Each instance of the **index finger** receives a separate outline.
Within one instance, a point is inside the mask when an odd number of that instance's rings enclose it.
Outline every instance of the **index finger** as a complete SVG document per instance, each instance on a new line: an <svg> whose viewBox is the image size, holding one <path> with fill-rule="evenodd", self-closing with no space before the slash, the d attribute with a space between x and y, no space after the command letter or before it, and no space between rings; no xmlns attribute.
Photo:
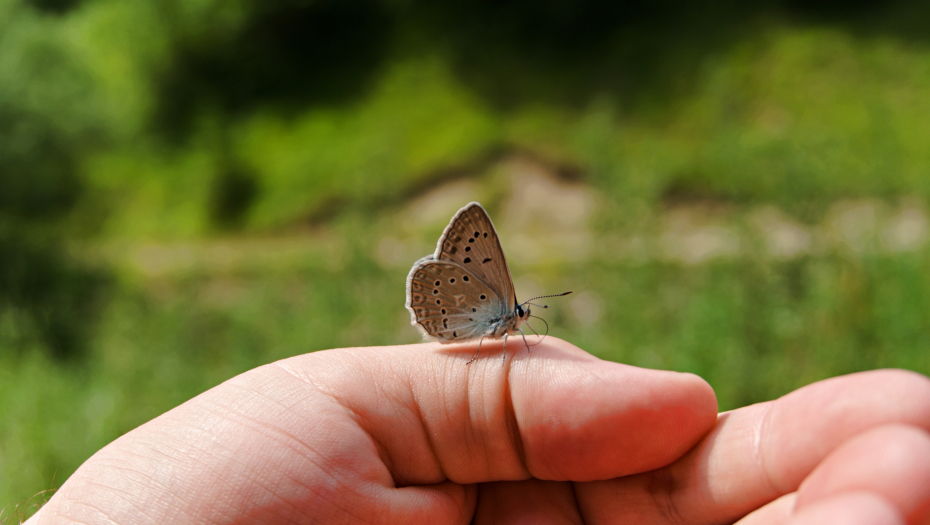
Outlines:
<svg viewBox="0 0 930 525"><path fill-rule="evenodd" d="M682 517L678 522L695 523L732 522L775 499L796 490L800 484L828 454L849 438L869 429L891 423L901 423L930 430L930 380L920 374L899 370L880 370L833 378L809 385L774 401L758 404L721 414L716 428L690 453L672 465L657 471L617 480L588 484L575 490L583 510L590 509L586 517L595 517L602 512L619 521L635 508L640 523L667 523L670 516Z"/></svg>

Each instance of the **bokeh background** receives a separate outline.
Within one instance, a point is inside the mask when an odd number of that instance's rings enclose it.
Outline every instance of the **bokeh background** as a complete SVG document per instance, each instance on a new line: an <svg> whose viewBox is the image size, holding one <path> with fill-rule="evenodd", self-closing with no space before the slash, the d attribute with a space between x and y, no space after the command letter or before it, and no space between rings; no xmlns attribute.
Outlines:
<svg viewBox="0 0 930 525"><path fill-rule="evenodd" d="M918 1L665 1L173 0L0 0L0 503L8 520L27 514L37 492L58 486L88 457L112 439L238 373L277 359L331 347L411 343L419 339L402 304L409 265L430 251L454 211L473 199L486 205L501 233L520 297L574 290L574 295L550 301L549 331L603 358L640 366L698 373L715 387L722 410L773 398L818 379L872 368L897 366L930 374L930 4Z"/></svg>

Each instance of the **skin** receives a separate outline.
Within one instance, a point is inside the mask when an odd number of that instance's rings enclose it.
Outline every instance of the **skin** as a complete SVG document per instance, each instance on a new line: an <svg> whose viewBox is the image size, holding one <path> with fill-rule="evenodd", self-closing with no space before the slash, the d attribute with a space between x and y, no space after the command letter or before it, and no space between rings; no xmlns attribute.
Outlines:
<svg viewBox="0 0 930 525"><path fill-rule="evenodd" d="M866 372L817 382L776 400L717 415L714 391L698 376L637 368L600 360L567 343L550 337L527 353L521 347L501 366L499 343L484 344L482 359L465 366L478 343L329 350L291 358L243 373L121 437L90 458L28 523L45 523L455 523L820 524L930 524L930 379L911 372L892 370Z"/></svg>

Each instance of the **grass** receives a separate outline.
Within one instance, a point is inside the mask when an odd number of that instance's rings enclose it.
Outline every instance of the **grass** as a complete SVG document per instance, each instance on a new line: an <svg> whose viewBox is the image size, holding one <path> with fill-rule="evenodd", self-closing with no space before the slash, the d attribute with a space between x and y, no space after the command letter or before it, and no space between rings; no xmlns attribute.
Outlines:
<svg viewBox="0 0 930 525"><path fill-rule="evenodd" d="M9 2L0 6L29 24L18 24L0 58L0 103L27 100L38 139L59 138L85 191L60 228L80 256L73 259L110 277L94 315L64 319L63 326L83 338L82 351L62 358L32 329L59 297L47 289L34 319L8 307L0 313L0 501L9 508L64 480L95 451L125 432L243 371L285 357L333 347L407 343L420 340L403 307L405 267L379 259L380 241L387 236L411 239L427 253L454 210L426 226L398 222L396 211L428 189L455 177L469 180L493 211L512 189L489 165L499 151L530 152L594 189L603 206L590 225L596 235L650 235L649 225L671 204L696 201L731 207L775 205L802 223L817 223L838 200L857 198L930 200L930 118L930 53L923 40L881 31L855 31L843 26L769 20L729 42L656 66L682 76L681 86L644 83L635 93L610 82L586 87L587 72L638 63L619 39L597 56L571 65L567 80L540 55L529 55L523 77L494 96L494 76L475 83L482 61L450 51L467 33L415 54L399 37L360 90L340 102L287 108L257 104L231 116L212 106L192 107L183 139L173 142L147 128L158 112L159 94L148 79L173 67L171 52L188 44L170 41L154 8L89 2L66 17L43 17ZM546 316L553 334L604 358L633 365L698 373L714 386L723 410L777 397L802 385L834 375L881 367L902 367L930 375L930 248L910 252L857 254L826 250L779 262L750 249L735 258L691 265L648 258L512 264L518 284L553 293L571 289L577 294L552 301ZM224 242L251 243L257 257L229 265L222 245L210 253L213 263L176 267L184 251ZM127 260L156 261L152 251L133 251L133 246L182 246L168 255L176 270L133 267ZM264 240L284 235L304 239L287 256L262 258ZM17 66L38 53L68 63L60 79L52 68ZM504 75L521 52L518 40L488 67ZM244 22L237 10L212 29L221 33ZM113 27L133 27L151 39L107 30ZM83 312L80 301L63 312ZM430 38L412 30L406 38Z"/></svg>

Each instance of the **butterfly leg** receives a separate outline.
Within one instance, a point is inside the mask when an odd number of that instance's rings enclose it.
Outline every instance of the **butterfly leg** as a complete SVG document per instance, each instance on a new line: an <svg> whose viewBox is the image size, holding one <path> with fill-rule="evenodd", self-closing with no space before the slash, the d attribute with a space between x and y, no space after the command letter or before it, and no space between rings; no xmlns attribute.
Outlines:
<svg viewBox="0 0 930 525"><path fill-rule="evenodd" d="M475 361L480 351L481 346L484 336L482 336L479 340L479 344L475 354L474 355L471 360L466 363L466 365L470 364L471 362Z"/></svg>
<svg viewBox="0 0 930 525"><path fill-rule="evenodd" d="M522 329L518 329L520 332L522 336L527 350L529 354L530 351L530 346L527 341L525 335L525 334Z"/></svg>
<svg viewBox="0 0 930 525"><path fill-rule="evenodd" d="M505 363L507 354L506 353L506 347L507 343L508 333L505 332L503 336L503 348L502 363L502 367Z"/></svg>

